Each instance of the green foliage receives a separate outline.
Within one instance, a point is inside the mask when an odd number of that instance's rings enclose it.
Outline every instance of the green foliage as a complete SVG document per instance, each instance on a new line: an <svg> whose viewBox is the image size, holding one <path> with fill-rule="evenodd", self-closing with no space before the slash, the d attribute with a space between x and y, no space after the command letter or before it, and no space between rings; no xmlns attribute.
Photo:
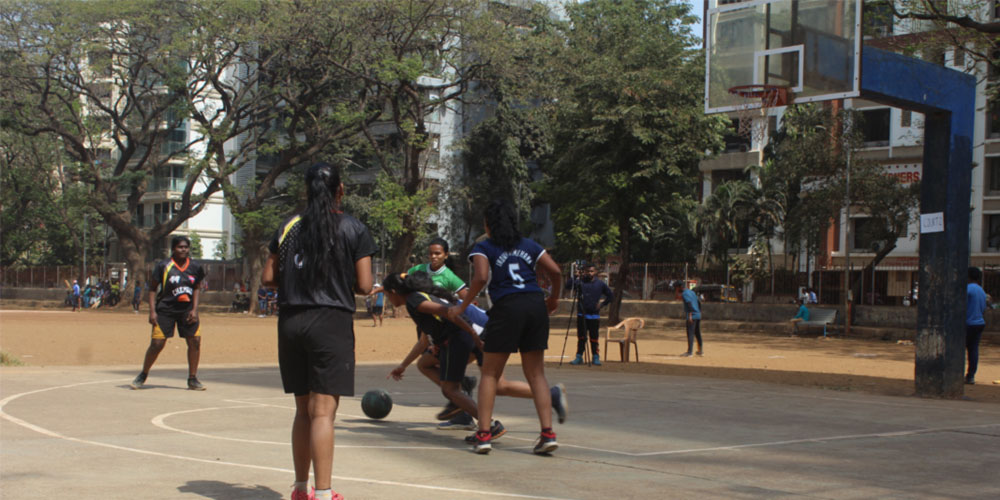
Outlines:
<svg viewBox="0 0 1000 500"><path fill-rule="evenodd" d="M24 363L20 361L17 357L10 354L4 351L0 351L0 366L22 366Z"/></svg>
<svg viewBox="0 0 1000 500"><path fill-rule="evenodd" d="M190 248L190 257L197 259L201 259L203 256L203 252L202 241L200 235L196 232L191 232L189 236L191 241Z"/></svg>
<svg viewBox="0 0 1000 500"><path fill-rule="evenodd" d="M225 260L229 258L228 243L228 234L224 231L219 242L216 246L213 253L213 257L218 260Z"/></svg>
<svg viewBox="0 0 1000 500"><path fill-rule="evenodd" d="M640 228L633 237L654 247L658 241L646 239L685 233L689 226L684 215L696 190L697 166L705 151L720 147L723 123L717 118L703 115L703 62L700 44L688 26L695 21L687 4L664 1L621 1L599 0L568 6L571 27L565 49L558 57L559 88L563 89L557 102L551 106L554 149L553 159L545 165L547 177L542 197L553 204L558 245L557 258L574 258L582 252L597 256L626 248L633 225ZM659 224L670 227L665 231L649 230Z"/></svg>

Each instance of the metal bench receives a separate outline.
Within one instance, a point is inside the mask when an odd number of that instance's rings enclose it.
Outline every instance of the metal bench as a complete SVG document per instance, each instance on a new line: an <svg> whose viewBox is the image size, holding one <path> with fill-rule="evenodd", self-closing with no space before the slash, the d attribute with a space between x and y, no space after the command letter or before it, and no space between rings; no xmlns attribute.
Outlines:
<svg viewBox="0 0 1000 500"><path fill-rule="evenodd" d="M837 309L817 309L810 309L810 317L809 321L802 321L794 324L794 329L797 333L800 326L822 326L824 337L828 335L827 325L835 322L838 311Z"/></svg>

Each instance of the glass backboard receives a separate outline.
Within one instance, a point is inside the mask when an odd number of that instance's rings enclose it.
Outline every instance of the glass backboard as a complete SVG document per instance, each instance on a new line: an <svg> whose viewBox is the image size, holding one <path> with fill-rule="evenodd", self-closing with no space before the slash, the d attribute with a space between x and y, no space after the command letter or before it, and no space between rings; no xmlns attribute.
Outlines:
<svg viewBox="0 0 1000 500"><path fill-rule="evenodd" d="M705 113L736 111L747 104L744 99L730 93L730 89L737 86L763 84L787 87L790 101L798 103L856 97L860 96L861 22L862 0L707 0Z"/></svg>

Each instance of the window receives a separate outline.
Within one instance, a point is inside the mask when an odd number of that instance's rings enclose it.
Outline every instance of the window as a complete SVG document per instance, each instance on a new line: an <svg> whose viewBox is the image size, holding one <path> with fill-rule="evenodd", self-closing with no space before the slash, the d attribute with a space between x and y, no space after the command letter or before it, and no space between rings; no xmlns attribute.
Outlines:
<svg viewBox="0 0 1000 500"><path fill-rule="evenodd" d="M992 195L1000 195L1000 157L990 157L986 159L986 177L985 181L987 194Z"/></svg>
<svg viewBox="0 0 1000 500"><path fill-rule="evenodd" d="M960 47L955 47L953 54L953 66L960 68L965 68L965 50Z"/></svg>
<svg viewBox="0 0 1000 500"><path fill-rule="evenodd" d="M877 222L874 218L865 217L863 218L852 218L852 222L854 227L852 232L853 240L852 250L864 252L876 252L883 242L875 241L875 236L878 231L876 226Z"/></svg>
<svg viewBox="0 0 1000 500"><path fill-rule="evenodd" d="M739 134L739 119L734 117L731 121L731 126L727 129L723 139L725 144L725 153L746 152L750 150L751 146L751 142L750 138Z"/></svg>
<svg viewBox="0 0 1000 500"><path fill-rule="evenodd" d="M888 146L890 137L890 125L891 115L890 108L879 109L862 111L863 140L866 146L872 147L883 146Z"/></svg>
<svg viewBox="0 0 1000 500"><path fill-rule="evenodd" d="M900 127L912 127L912 111L908 110L901 110L901 114Z"/></svg>
<svg viewBox="0 0 1000 500"><path fill-rule="evenodd" d="M987 106L986 115L986 133L987 137L993 139L1000 138L1000 101L990 101Z"/></svg>
<svg viewBox="0 0 1000 500"><path fill-rule="evenodd" d="M1000 214L990 214L985 216L986 218L985 230L986 250L989 251L1000 251Z"/></svg>

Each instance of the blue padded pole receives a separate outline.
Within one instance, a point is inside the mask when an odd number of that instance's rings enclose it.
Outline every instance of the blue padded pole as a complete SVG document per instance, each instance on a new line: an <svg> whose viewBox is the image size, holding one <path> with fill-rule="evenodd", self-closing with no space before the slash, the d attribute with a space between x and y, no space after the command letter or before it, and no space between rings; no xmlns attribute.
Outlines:
<svg viewBox="0 0 1000 500"><path fill-rule="evenodd" d="M936 397L960 397L964 389L966 273L969 261L969 219L971 188L972 146L975 105L975 77L913 58L865 46L862 58L862 97L925 114L925 127L920 214L944 213L944 231L920 234L918 319L915 345L915 388L918 395Z"/></svg>

